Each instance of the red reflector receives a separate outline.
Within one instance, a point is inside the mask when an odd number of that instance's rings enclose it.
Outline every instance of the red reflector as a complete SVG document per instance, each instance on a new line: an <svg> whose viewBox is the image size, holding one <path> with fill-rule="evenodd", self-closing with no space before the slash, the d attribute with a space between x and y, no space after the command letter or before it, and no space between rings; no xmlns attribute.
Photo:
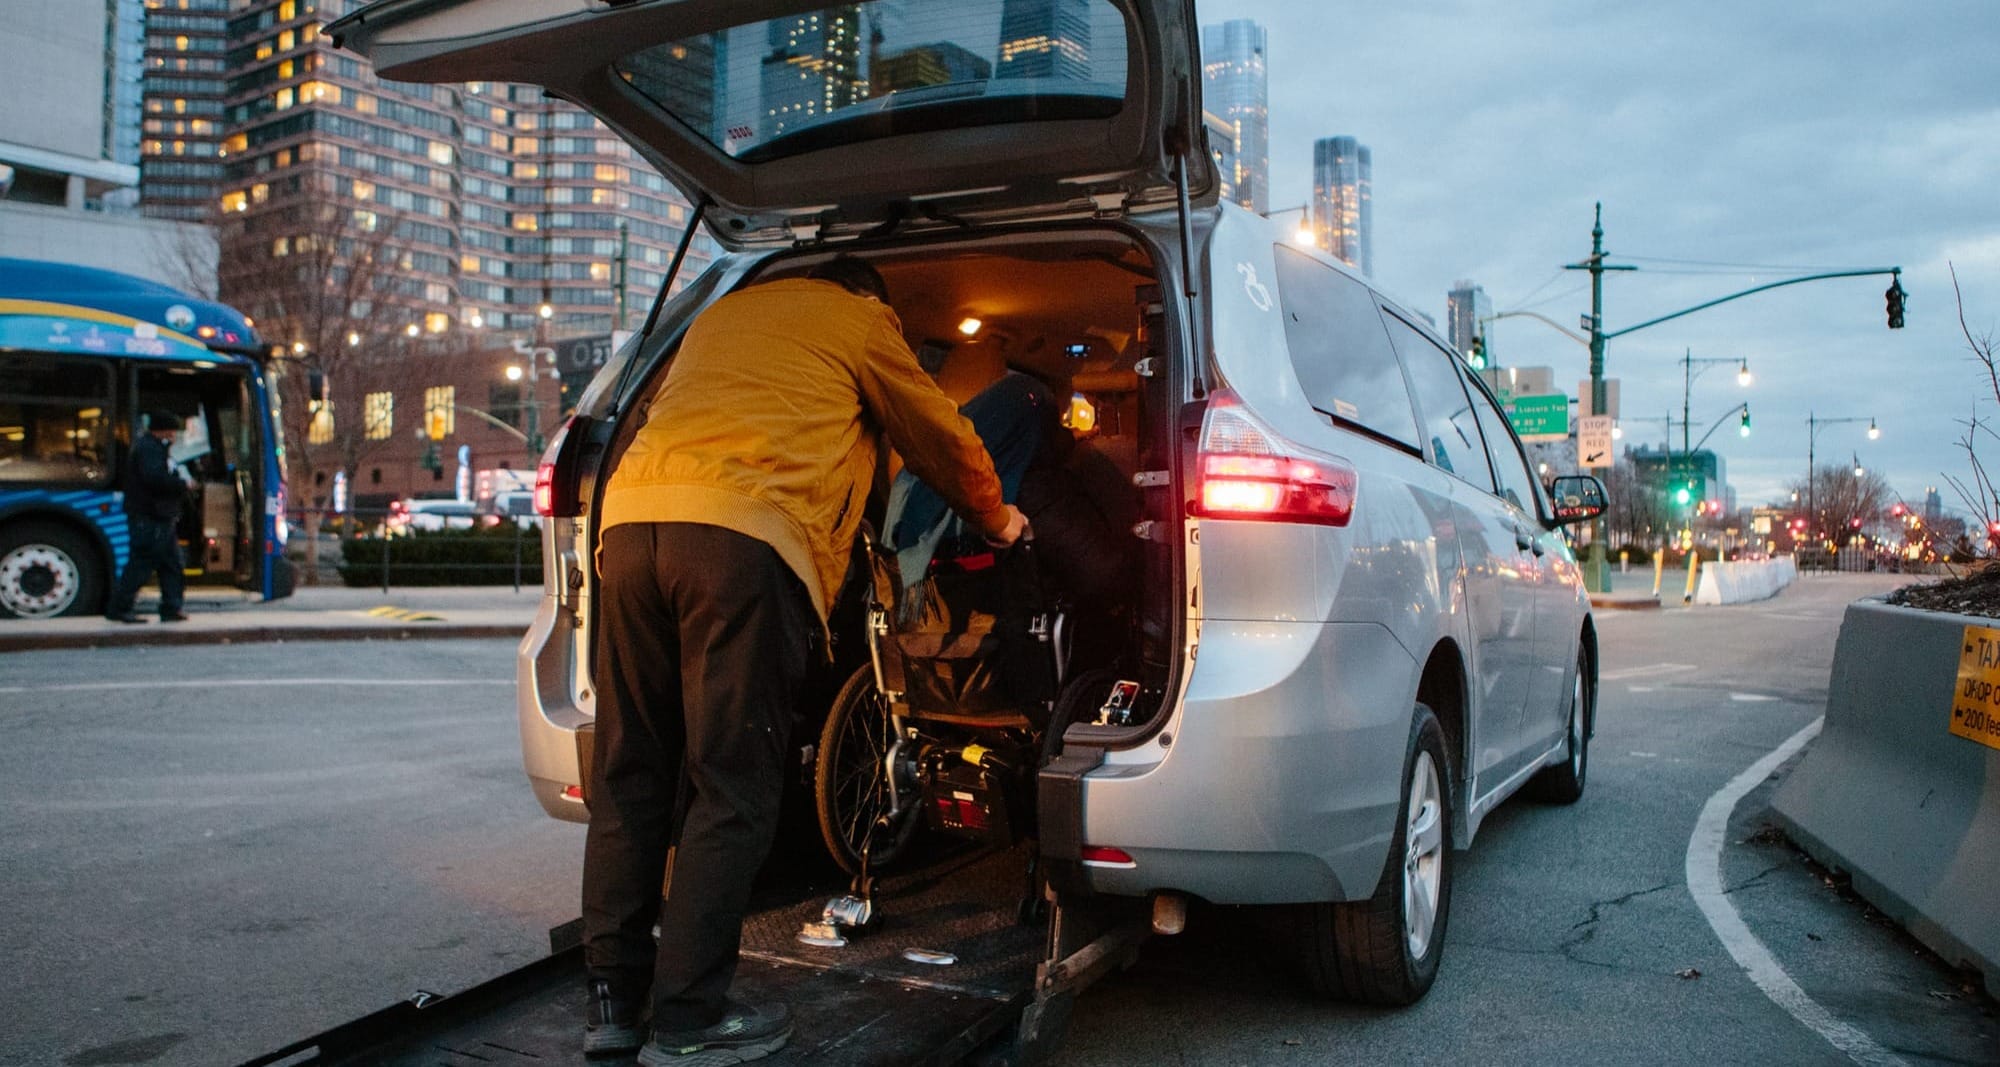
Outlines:
<svg viewBox="0 0 2000 1067"><path fill-rule="evenodd" d="M1088 863L1126 865L1136 865L1132 857L1122 849L1105 846L1083 845L1080 849L1081 862Z"/></svg>
<svg viewBox="0 0 2000 1067"><path fill-rule="evenodd" d="M571 785L565 787L562 791L562 796L568 799L579 800L583 799L583 792L580 785Z"/></svg>

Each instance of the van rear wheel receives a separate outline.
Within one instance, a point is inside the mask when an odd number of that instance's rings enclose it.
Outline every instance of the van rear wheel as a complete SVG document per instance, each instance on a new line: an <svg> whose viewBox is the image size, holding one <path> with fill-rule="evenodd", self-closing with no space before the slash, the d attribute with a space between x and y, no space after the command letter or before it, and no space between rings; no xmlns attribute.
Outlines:
<svg viewBox="0 0 2000 1067"><path fill-rule="evenodd" d="M101 558L81 536L64 526L47 522L22 522L0 530L0 618L45 618L96 613L102 609L107 579Z"/></svg>
<svg viewBox="0 0 2000 1067"><path fill-rule="evenodd" d="M823 839L831 858L850 875L860 874L860 858L864 845L868 846L871 873L891 864L909 842L919 821L916 786L898 768L893 781L887 758L890 744L895 740L889 709L876 686L872 668L864 664L842 685L820 734L814 778L815 806Z"/></svg>
<svg viewBox="0 0 2000 1067"><path fill-rule="evenodd" d="M1419 702L1415 708L1402 779L1401 802L1385 868L1373 895L1367 900L1299 905L1297 938L1308 986L1316 993L1362 1003L1405 1006L1422 998L1434 981L1443 949L1451 895L1451 779L1442 730L1432 711Z"/></svg>

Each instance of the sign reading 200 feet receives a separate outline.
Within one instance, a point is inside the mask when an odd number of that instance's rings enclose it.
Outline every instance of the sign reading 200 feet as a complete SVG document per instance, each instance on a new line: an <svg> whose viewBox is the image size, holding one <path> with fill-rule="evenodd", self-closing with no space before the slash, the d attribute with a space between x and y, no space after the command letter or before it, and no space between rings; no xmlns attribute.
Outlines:
<svg viewBox="0 0 2000 1067"><path fill-rule="evenodd" d="M1953 698L1949 728L1951 733L2000 750L2000 629L1967 624L1964 628L1961 656Z"/></svg>

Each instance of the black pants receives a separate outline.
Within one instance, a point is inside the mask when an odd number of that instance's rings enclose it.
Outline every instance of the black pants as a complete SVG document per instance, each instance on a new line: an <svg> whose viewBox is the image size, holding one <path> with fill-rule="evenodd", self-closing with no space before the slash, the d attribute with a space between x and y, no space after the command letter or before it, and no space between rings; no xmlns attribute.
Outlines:
<svg viewBox="0 0 2000 1067"><path fill-rule="evenodd" d="M132 613L140 587L157 571L161 595L158 609L163 617L182 613L184 597L184 577L175 521L127 514L130 543L128 561L115 589L106 611L107 616L120 616Z"/></svg>
<svg viewBox="0 0 2000 1067"><path fill-rule="evenodd" d="M682 523L615 525L603 535L595 676L598 698L582 898L586 962L591 979L608 981L621 997L641 998L650 987L656 1029L702 1029L720 1020L737 964L741 927L754 877L769 853L779 813L787 745L817 623L801 583L768 544L719 527ZM680 831L667 898L660 900L679 806ZM657 953L649 933L656 916L661 930Z"/></svg>

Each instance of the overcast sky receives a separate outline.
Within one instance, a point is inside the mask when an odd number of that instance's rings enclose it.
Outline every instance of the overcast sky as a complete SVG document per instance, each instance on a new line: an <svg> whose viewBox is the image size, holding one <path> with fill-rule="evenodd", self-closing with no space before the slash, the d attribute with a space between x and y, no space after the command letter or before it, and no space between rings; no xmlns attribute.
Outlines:
<svg viewBox="0 0 2000 1067"><path fill-rule="evenodd" d="M1626 443L1661 439L1660 416L1680 417L1681 356L1747 358L1757 381L1741 390L1730 367L1711 369L1693 385L1695 433L1744 398L1752 405L1754 432L1746 441L1728 424L1712 438L1744 506L1772 500L1806 472L1807 415L1877 417L1883 436L1869 442L1865 424L1825 426L1818 436L1821 464L1859 457L1915 504L1935 484L1951 509L1961 506L1941 476L1965 474L1958 419L1995 416L1994 398L1960 336L1946 261L1955 264L1974 332L2000 330L2000 4L1990 0L1655 1L1620 5L1599 0L1401 0L1385 4L1288 0L1200 0L1203 24L1248 16L1269 30L1271 205L1280 208L1309 198L1312 140L1350 134L1372 148L1375 279L1397 298L1442 319L1446 289L1459 277L1479 282L1501 311L1529 307L1573 329L1590 306L1586 274L1558 269L1588 255L1593 202L1602 200L1609 259L1644 269L1606 276L1605 328L1619 328L1795 272L1679 273L1702 268L1662 260L1835 269L1901 265L1909 298L1906 330L1885 328L1885 276L1817 282L1761 294L1611 342L1606 374L1622 380ZM1496 323L1492 348L1503 363L1552 366L1565 389L1587 374L1587 350L1531 319Z"/></svg>

